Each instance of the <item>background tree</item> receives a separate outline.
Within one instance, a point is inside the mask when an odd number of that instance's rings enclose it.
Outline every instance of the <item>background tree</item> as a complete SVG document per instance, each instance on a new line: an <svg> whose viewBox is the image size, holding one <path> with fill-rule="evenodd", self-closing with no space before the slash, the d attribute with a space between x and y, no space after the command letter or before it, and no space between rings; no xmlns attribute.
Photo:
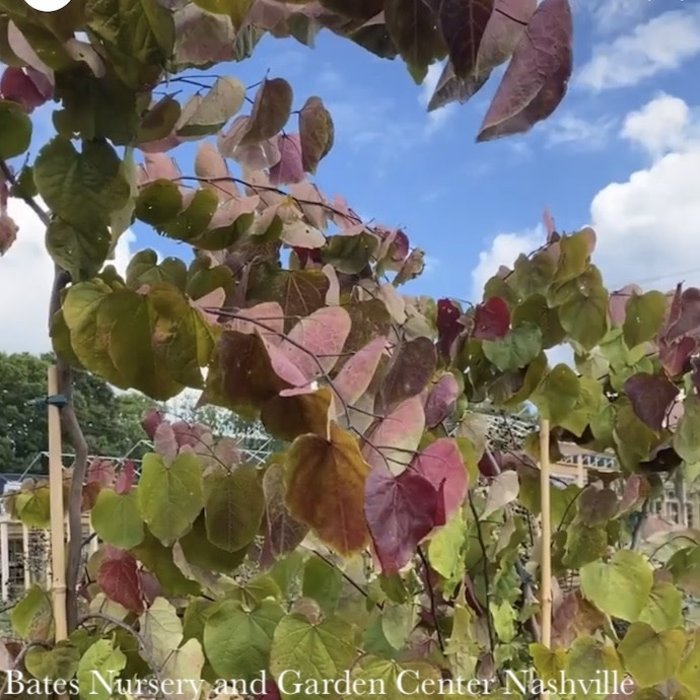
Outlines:
<svg viewBox="0 0 700 700"><path fill-rule="evenodd" d="M46 395L46 375L49 364L56 361L53 355L10 354L0 353L0 471L5 472L21 472L36 455L47 450L47 423L45 405L41 402ZM153 405L153 401L135 393L115 393L105 381L87 372L77 372L75 377L74 396L76 411L93 454L118 457L123 455L145 436L140 424L142 415L147 408ZM34 471L42 471L47 465L40 459ZM137 448L132 454L137 458L143 454L144 448Z"/></svg>

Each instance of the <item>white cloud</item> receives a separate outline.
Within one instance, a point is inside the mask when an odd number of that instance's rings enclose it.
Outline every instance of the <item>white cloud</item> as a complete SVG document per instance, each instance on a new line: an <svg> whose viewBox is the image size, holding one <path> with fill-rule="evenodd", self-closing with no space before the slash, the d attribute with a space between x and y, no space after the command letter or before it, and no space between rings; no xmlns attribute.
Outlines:
<svg viewBox="0 0 700 700"><path fill-rule="evenodd" d="M594 22L596 30L603 32L608 32L617 30L620 26L637 20L647 11L650 3L637 0L576 0L574 7L589 12Z"/></svg>
<svg viewBox="0 0 700 700"><path fill-rule="evenodd" d="M49 351L51 346L48 334L47 311L53 278L53 264L44 247L44 228L34 212L22 200L10 199L9 212L19 227L16 242L0 260L0 351L37 353ZM115 251L115 260L111 262L121 272L125 271L129 258L129 248L136 238L130 230L122 236Z"/></svg>
<svg viewBox="0 0 700 700"><path fill-rule="evenodd" d="M481 300L485 283L498 271L499 267L503 265L511 267L520 253L529 253L543 244L545 240L545 235L542 225L533 229L518 233L501 233L494 238L489 249L481 252L479 256L479 262L472 272L472 285L471 298L475 301Z"/></svg>
<svg viewBox="0 0 700 700"><path fill-rule="evenodd" d="M635 85L660 73L677 69L686 61L700 54L700 7L696 6L666 12L638 25L630 32L620 36L611 42L600 43L594 47L592 59L580 69L574 81L583 87L596 92L608 89Z"/></svg>
<svg viewBox="0 0 700 700"><path fill-rule="evenodd" d="M560 117L555 118L548 124L546 134L547 144L551 146L568 145L583 150L596 150L605 146L615 125L615 120L610 118L601 118L594 120L587 120L572 114L564 114Z"/></svg>
<svg viewBox="0 0 700 700"><path fill-rule="evenodd" d="M605 185L593 198L590 210L590 222L598 235L594 261L601 269L608 289L616 289L634 281L647 288L672 289L678 281L700 286L700 201L697 184L700 180L700 115L681 100L661 94L641 109L628 115L624 122L623 136L634 140L655 156L648 167L631 173L626 180ZM528 253L543 243L544 233L537 231L527 231L520 233L498 234L487 250L480 253L479 261L472 273L474 298L480 298L484 282L503 264L511 266L519 253ZM666 135L659 131L656 119L662 119L674 114L675 118Z"/></svg>
<svg viewBox="0 0 700 700"><path fill-rule="evenodd" d="M681 148L691 137L689 131L691 127L691 112L684 100L661 92L657 97L638 110L628 114L624 121L621 133L622 137L640 146L654 157L659 157L670 151Z"/></svg>

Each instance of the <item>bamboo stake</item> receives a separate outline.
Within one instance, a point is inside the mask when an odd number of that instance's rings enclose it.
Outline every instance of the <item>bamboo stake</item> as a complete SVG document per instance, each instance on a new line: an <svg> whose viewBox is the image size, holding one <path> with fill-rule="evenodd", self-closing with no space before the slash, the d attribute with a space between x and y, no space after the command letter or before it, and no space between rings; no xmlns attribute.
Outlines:
<svg viewBox="0 0 700 700"><path fill-rule="evenodd" d="M49 403L48 408L49 472L51 536L52 597L53 601L56 642L67 639L66 586L65 541L63 495L63 475L60 414L60 407ZM55 365L48 368L48 396L53 398L58 392L58 375Z"/></svg>
<svg viewBox="0 0 700 700"><path fill-rule="evenodd" d="M547 647L551 647L552 601L551 572L551 520L550 497L550 453L549 449L550 439L549 421L545 419L540 419L540 471L542 527L541 542L541 588L540 592L542 643Z"/></svg>

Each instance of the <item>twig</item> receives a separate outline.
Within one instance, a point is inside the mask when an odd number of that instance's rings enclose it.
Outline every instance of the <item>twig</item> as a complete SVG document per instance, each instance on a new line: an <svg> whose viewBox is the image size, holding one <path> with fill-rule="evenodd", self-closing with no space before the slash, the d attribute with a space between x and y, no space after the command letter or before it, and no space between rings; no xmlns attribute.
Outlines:
<svg viewBox="0 0 700 700"><path fill-rule="evenodd" d="M468 500L471 512L475 522L477 537L482 553L483 563L484 561L483 571L486 602L485 611L489 638L490 652L495 655L496 643L495 633L491 616L490 604L491 600L490 579L488 571L488 559L486 546L481 528L478 514L472 498L471 492L468 490Z"/></svg>
<svg viewBox="0 0 700 700"><path fill-rule="evenodd" d="M48 226L50 222L50 215L39 206L33 197L27 196L19 192L21 198L36 214L45 226ZM0 159L0 169L5 179L9 182L16 188L17 184L16 178L5 161Z"/></svg>
<svg viewBox="0 0 700 700"><path fill-rule="evenodd" d="M317 556L327 564L340 572L343 578L365 598L369 600L369 593L353 579L333 561L318 551L314 550L314 554ZM383 604L379 603L375 603L379 609L383 609Z"/></svg>
<svg viewBox="0 0 700 700"><path fill-rule="evenodd" d="M431 614L436 630L439 647L443 655L445 654L445 644L439 624L435 602L435 596L430 574L430 566L421 547L418 546L417 551L423 565L430 603Z"/></svg>

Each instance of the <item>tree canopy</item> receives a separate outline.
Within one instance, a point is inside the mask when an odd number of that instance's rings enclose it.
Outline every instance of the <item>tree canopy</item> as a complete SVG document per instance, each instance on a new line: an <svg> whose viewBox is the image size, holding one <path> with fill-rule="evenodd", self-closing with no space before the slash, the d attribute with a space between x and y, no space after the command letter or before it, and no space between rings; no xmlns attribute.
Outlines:
<svg viewBox="0 0 700 700"><path fill-rule="evenodd" d="M318 95L297 96L284 77L267 75L249 89L233 74L213 74L191 94L155 95L155 90L249 56L264 32L309 43L321 27L387 59L400 56L417 83L441 59L445 70L429 106L468 101L499 65L509 62L476 138L481 141L523 132L551 114L564 96L572 69L572 20L568 0L333 0L282 2L275 0L74 0L57 13L37 13L18 0L0 0L0 56L5 63L0 101L0 242L9 255L17 231L6 210L7 196L23 198L46 225L46 247L56 266L49 325L64 390L74 401L61 411L65 433L75 450L68 503L71 536L67 569L69 639L54 640L55 621L46 592L34 587L12 611L13 626L25 645L7 652L36 679L76 679L81 693L95 669L125 681L155 677L164 696L193 699L225 677L248 681L267 673L269 683L252 694L286 698L317 697L326 681L384 682L392 698L406 693L408 678L419 696L457 694L440 680L489 680L494 685L481 696L526 698L547 688L517 685L512 677L534 667L540 683L555 682L553 698L621 696L625 688L592 685L601 670L618 671L638 698L693 699L700 691L698 631L684 609L698 590L698 535L692 530L644 551L639 533L649 502L670 472L692 474L700 458L699 289L679 287L669 295L632 286L609 291L594 261L595 231L559 232L548 215L546 243L495 274L474 304L409 295L405 286L423 272L424 256L404 230L363 220L342 197L329 199L312 180L335 141L332 115ZM163 401L188 388L203 390L201 401L261 422L283 445L261 469L245 462L232 439L151 411L143 423L155 446L144 458L138 479L130 462L101 479L87 478L87 438L80 420L73 378L81 370ZM551 453L565 440L616 454L620 472L599 476L586 486L547 487L551 512L542 514L537 436L515 451L493 444L475 407L486 401L507 411L531 403L551 427ZM161 259L151 249L136 252L123 276L106 260L121 234L136 221L192 248L194 260ZM543 515L553 525L554 639L542 637L542 536L536 520ZM12 498L15 517L34 525L48 523L47 486L33 482ZM31 138L33 108L54 99L53 133L31 163L21 160ZM81 510L87 510L101 543L84 573L81 565ZM551 365L548 352L563 343L574 349L575 362ZM196 143L194 163L172 157L171 149L184 142ZM164 682L201 681L208 685L166 691ZM563 676L577 683L570 692L556 685Z"/></svg>
<svg viewBox="0 0 700 700"><path fill-rule="evenodd" d="M0 449L0 472L22 472L38 454L47 450L47 422L45 398L47 391L47 369L55 357L48 355L12 354L0 353ZM77 414L93 454L120 457L131 451L141 439L146 438L141 426L143 412L152 406L152 401L136 394L116 394L100 377L84 372L75 374L74 399ZM34 471L45 471L46 461L39 460ZM130 453L135 457L140 457L144 450L138 448Z"/></svg>

